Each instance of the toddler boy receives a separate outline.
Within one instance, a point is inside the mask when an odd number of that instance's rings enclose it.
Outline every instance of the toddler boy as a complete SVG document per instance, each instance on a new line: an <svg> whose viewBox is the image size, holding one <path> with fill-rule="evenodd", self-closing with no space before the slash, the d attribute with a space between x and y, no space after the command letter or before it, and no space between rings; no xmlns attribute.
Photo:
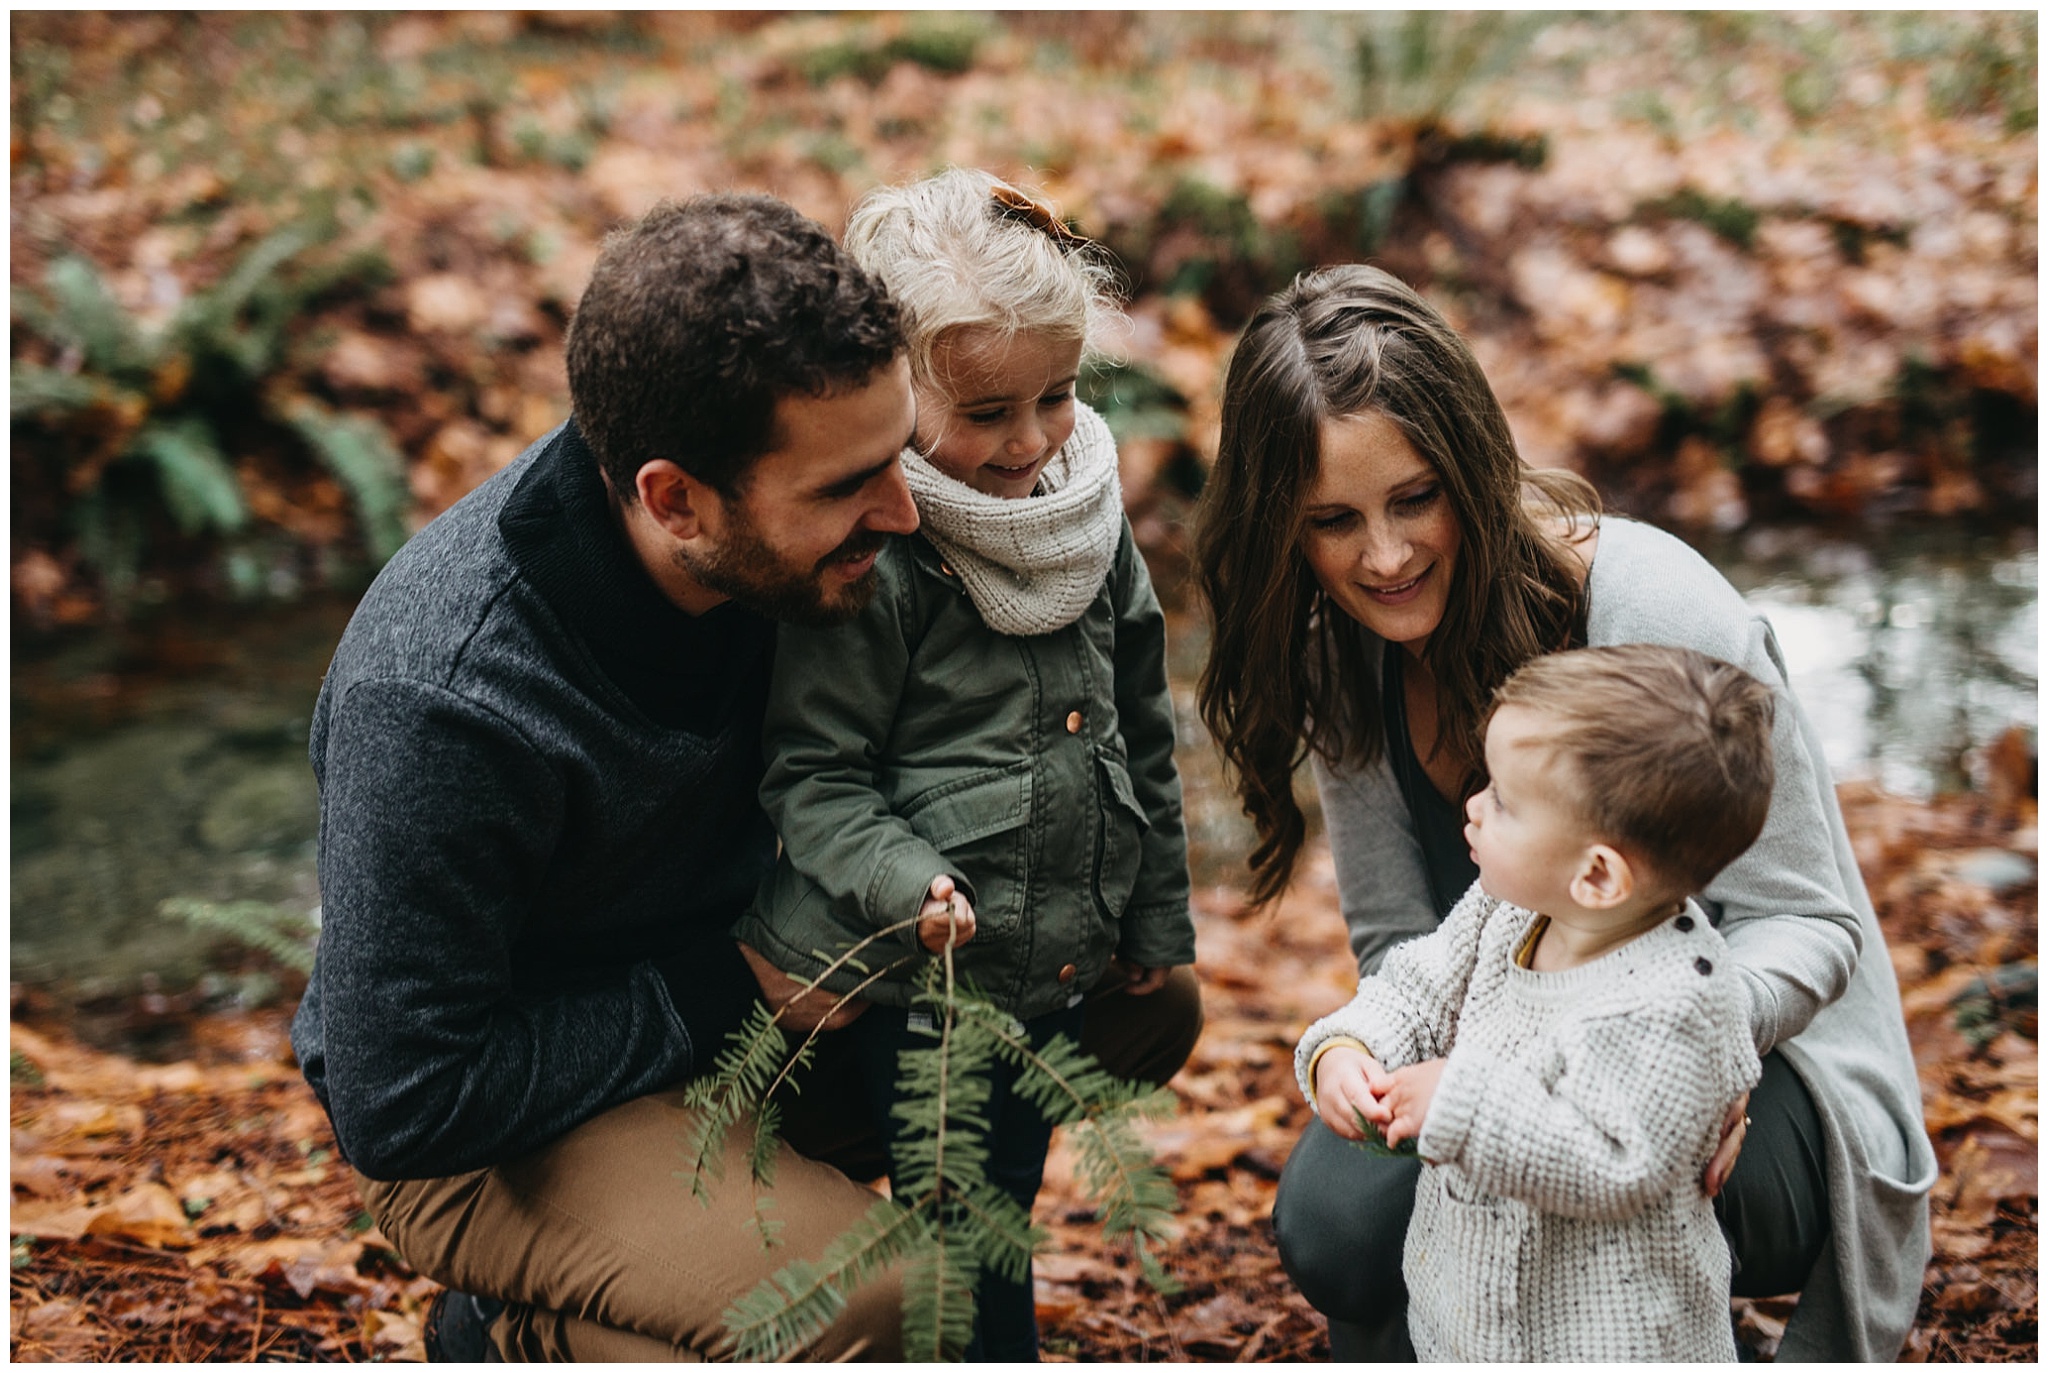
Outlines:
<svg viewBox="0 0 2048 1373"><path fill-rule="evenodd" d="M1327 1126L1354 1140L1369 1122L1393 1145L1412 1138L1425 1162L1403 1254L1411 1337L1422 1360L1553 1361L1732 1360L1729 1253L1698 1179L1719 1141L1724 1115L1760 1074L1744 998L1726 946L1692 896L1756 839L1770 804L1772 697L1768 688L1738 668L1686 649L1627 644L1533 659L1497 690L1484 744L1490 785L1468 800L1466 834L1481 876L1437 930L1394 948L1346 1007L1311 1026L1297 1049L1297 1078Z"/></svg>

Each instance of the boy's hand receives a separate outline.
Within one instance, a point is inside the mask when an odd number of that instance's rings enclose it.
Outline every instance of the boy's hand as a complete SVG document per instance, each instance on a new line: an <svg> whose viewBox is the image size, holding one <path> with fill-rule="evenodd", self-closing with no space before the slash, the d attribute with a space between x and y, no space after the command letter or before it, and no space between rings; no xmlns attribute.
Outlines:
<svg viewBox="0 0 2048 1373"><path fill-rule="evenodd" d="M949 946L957 947L971 941L977 925L971 904L958 892L951 875L941 874L932 881L925 901L919 911L917 929L919 941L926 950L934 954L942 954Z"/></svg>
<svg viewBox="0 0 2048 1373"><path fill-rule="evenodd" d="M1398 1147L1403 1140L1419 1138L1434 1092L1445 1066L1445 1059L1438 1058L1410 1065L1389 1074L1389 1084L1382 1094L1383 1104L1391 1118L1383 1131L1388 1147Z"/></svg>
<svg viewBox="0 0 2048 1373"><path fill-rule="evenodd" d="M1314 1087L1317 1114L1326 1126L1341 1138L1360 1142L1364 1137L1355 1117L1361 1116L1383 1130L1392 1116L1373 1085L1375 1080L1390 1084L1390 1076L1372 1055L1349 1045L1340 1045L1324 1053L1316 1064Z"/></svg>
<svg viewBox="0 0 2048 1373"><path fill-rule="evenodd" d="M1149 967L1130 963L1120 957L1112 957L1112 965L1116 972L1125 979L1121 990L1128 994L1138 996L1148 995L1162 987L1173 969L1169 967Z"/></svg>

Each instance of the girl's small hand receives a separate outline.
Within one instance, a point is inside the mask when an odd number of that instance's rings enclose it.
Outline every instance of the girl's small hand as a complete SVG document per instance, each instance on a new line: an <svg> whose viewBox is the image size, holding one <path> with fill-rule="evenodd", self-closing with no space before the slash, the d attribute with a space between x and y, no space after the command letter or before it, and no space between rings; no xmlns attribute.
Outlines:
<svg viewBox="0 0 2048 1373"><path fill-rule="evenodd" d="M977 925L971 904L958 892L951 875L941 874L932 881L925 901L919 911L917 929L919 941L926 950L934 954L944 953L948 947L957 947L971 941Z"/></svg>
<svg viewBox="0 0 2048 1373"><path fill-rule="evenodd" d="M1410 1065L1389 1074L1389 1084L1383 1095L1383 1102L1390 1115L1390 1121L1383 1130L1388 1147L1396 1147L1405 1139L1419 1138L1434 1092L1445 1066L1445 1060L1438 1058Z"/></svg>
<svg viewBox="0 0 2048 1373"><path fill-rule="evenodd" d="M1702 1179L1703 1192L1710 1198L1718 1195L1730 1175L1749 1132L1750 1119L1746 1112L1750 1094L1745 1093L1733 1103L1723 1120L1720 1142L1708 1163Z"/></svg>
<svg viewBox="0 0 2048 1373"><path fill-rule="evenodd" d="M1150 994L1163 986L1172 970L1170 967L1147 967L1127 962L1118 956L1112 959L1113 966L1124 979L1123 991L1130 995L1141 996Z"/></svg>
<svg viewBox="0 0 2048 1373"><path fill-rule="evenodd" d="M1364 1138L1356 1119L1361 1115L1383 1129L1389 1117L1387 1108L1377 1097L1370 1083L1372 1076L1384 1076L1384 1070L1372 1055L1348 1045L1341 1045L1323 1054L1317 1063L1314 1083L1316 1111L1325 1125L1341 1138L1358 1142Z"/></svg>

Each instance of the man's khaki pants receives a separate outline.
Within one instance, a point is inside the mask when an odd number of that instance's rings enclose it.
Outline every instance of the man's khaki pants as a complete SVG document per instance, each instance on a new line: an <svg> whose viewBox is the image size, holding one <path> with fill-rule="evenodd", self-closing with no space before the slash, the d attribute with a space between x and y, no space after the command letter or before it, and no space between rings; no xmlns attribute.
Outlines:
<svg viewBox="0 0 2048 1373"><path fill-rule="evenodd" d="M506 1361L698 1361L716 1356L726 1307L794 1259L814 1259L873 1204L877 1194L848 1176L877 1177L885 1170L854 1076L826 1035L801 1093L789 1101L775 1168L771 1219L780 1223L775 1246L766 1250L751 1223L756 1213L742 1127L727 1142L723 1180L704 1206L681 1171L691 1120L680 1088L649 1094L604 1112L547 1147L491 1168L447 1178L383 1182L357 1176L364 1203L382 1233L417 1271L454 1289L507 1302L490 1335ZM1199 993L1192 969L1182 968L1149 997L1099 991L1089 1004L1082 1045L1118 1076L1162 1084L1184 1063L1202 1026ZM810 1359L900 1359L900 1291L892 1274L857 1287L840 1319L805 1352Z"/></svg>

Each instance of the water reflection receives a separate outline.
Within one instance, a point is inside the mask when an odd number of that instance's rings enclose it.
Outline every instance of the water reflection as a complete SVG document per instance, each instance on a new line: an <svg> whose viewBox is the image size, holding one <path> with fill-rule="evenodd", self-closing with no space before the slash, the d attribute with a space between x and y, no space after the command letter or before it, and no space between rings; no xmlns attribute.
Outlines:
<svg viewBox="0 0 2048 1373"><path fill-rule="evenodd" d="M304 751L306 719L347 608L315 605L254 622L185 620L150 637L111 634L17 657L13 675L11 965L15 980L60 985L74 994L190 984L206 969L202 936L156 915L165 897L272 901L302 912L315 905L313 786ZM1874 776L1895 792L1922 793L1968 783L1972 753L2010 725L2035 723L2037 557L2031 530L1995 541L1926 535L1864 545L1798 531L1764 533L1704 550L1776 625L1796 690L1817 722L1838 776ZM1193 685L1208 644L1198 620L1182 614L1172 620L1170 665L1197 883L1237 883L1251 838L1194 709Z"/></svg>
<svg viewBox="0 0 2048 1373"><path fill-rule="evenodd" d="M1736 546L1706 550L1750 603L1766 613L1778 633L1794 688L1821 731L1829 762L1839 778L1867 777L1900 794L1921 795L1973 785L1977 751L2008 726L2036 724L2038 687L2037 552L2031 530L2001 539L1924 534L1890 540L1879 549L1794 529L1753 532Z"/></svg>

